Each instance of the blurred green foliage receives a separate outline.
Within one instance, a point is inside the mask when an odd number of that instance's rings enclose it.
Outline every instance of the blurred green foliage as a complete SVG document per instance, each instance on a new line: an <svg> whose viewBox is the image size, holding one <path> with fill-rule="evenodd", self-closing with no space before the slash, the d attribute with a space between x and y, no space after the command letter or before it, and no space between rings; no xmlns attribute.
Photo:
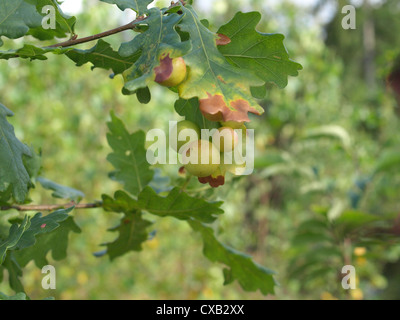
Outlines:
<svg viewBox="0 0 400 320"><path fill-rule="evenodd" d="M257 262L277 272L277 279L280 285L272 299L360 299L399 298L400 288L396 283L400 253L394 222L399 211L400 167L400 135L396 101L385 86L385 72L394 61L396 44L388 29L379 26L376 86L372 91L365 84L361 63L355 64L354 57L362 58L362 46L353 40L353 61L341 46L349 36L362 30L346 31L336 25L335 34L340 40L331 39L329 48L324 41L323 27L317 20L310 24L311 9L296 7L286 1L272 6L267 1L219 1L206 13L215 31L239 10L259 10L263 17L259 31L284 33L291 56L305 67L298 78L289 78L289 86L283 90L272 87L262 104L266 111L262 118L253 118L249 127L255 129L257 153L256 162L257 173L251 176L232 179L210 197L224 201L225 214L219 219L217 230L222 241L253 256ZM146 106L140 104L135 97L120 94L123 82L120 76L110 80L108 72L85 66L78 68L63 56L50 56L48 62L12 60L0 62L0 101L16 114L11 120L18 138L42 152L43 162L42 176L85 193L85 201L99 200L101 193L111 194L118 186L106 177L112 168L105 158L111 151L107 145L106 136L110 110L115 110L131 132L168 127L168 121L181 119L174 111L175 94L156 86L152 88L153 100ZM105 231L118 222L118 215L95 209L75 211L76 222L82 230L82 234L71 234L68 259L58 262L49 261L57 268L57 289L49 292L41 289L42 274L32 263L28 265L23 281L30 298L41 299L50 295L60 299L263 299L260 293L244 293L237 284L224 287L221 268L203 259L200 236L194 236L189 226L170 219L156 222L156 236L146 243L142 253L131 253L112 262L94 257L92 253L102 249L99 245L113 240L114 234ZM121 25L123 19L117 9L96 1L84 1L84 12L78 15L76 30L81 37ZM340 273L343 264L356 265L358 290L345 291L341 288ZM33 203L55 203L50 193L38 184L32 194ZM399 9L373 8L373 16L382 21L387 15L400 17ZM176 165L161 168L173 179L178 179ZM121 34L109 39L113 45L123 41L125 35ZM14 295L3 282L0 291ZM367 225L378 218L382 221L371 229ZM197 186L200 193L209 194L208 189ZM8 212L7 218L18 215ZM334 21L342 17L339 11Z"/></svg>

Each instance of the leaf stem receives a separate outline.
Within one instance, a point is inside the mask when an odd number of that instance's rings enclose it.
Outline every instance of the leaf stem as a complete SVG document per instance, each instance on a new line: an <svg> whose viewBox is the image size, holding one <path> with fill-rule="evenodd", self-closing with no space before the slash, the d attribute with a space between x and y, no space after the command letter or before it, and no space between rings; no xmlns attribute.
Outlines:
<svg viewBox="0 0 400 320"><path fill-rule="evenodd" d="M55 44L48 46L48 48L61 47L68 47L84 43L89 42L102 38L106 37L128 30L133 29L141 22L147 18L143 16L141 16L139 17L133 21L125 25L106 31L93 35L82 38L73 37L70 39L66 41Z"/></svg>
<svg viewBox="0 0 400 320"><path fill-rule="evenodd" d="M77 204L73 202L70 202L70 203L58 205L57 204L53 205L18 205L4 206L0 207L0 211L5 211L13 209L19 211L53 211L59 209L65 209L73 207L76 209L86 209L97 208L102 207L102 202L91 203L83 204Z"/></svg>
<svg viewBox="0 0 400 320"><path fill-rule="evenodd" d="M133 29L137 26L136 25L143 21L148 17L144 16L139 16L138 18L131 22L127 24L107 31L97 34L82 38L77 38L77 35L73 35L73 37L66 41L48 46L47 48L60 47L68 47L84 43L89 42L112 35L128 30ZM179 5L185 6L187 1L180 0L175 3L173 1L168 9L172 8Z"/></svg>
<svg viewBox="0 0 400 320"><path fill-rule="evenodd" d="M189 176L188 177L185 182L182 186L181 188L181 192L183 192L187 189L186 188L189 184L193 176L191 175Z"/></svg>

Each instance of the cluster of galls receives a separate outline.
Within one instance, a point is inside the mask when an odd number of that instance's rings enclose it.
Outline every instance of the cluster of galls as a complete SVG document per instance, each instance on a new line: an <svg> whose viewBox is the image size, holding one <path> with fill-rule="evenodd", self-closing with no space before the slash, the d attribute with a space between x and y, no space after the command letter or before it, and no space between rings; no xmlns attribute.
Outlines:
<svg viewBox="0 0 400 320"><path fill-rule="evenodd" d="M184 129L189 129L196 134L197 138L194 141L189 138L185 141L177 141L176 147L176 151L187 158L192 159L189 162L184 164L184 168L179 169L181 173L185 171L197 177L200 183L207 184L215 188L225 184L225 174L227 170L223 161L224 157L223 154L227 152L232 152L238 143L238 135L234 129L240 129L245 131L246 127L241 122L221 122L221 126L215 134L209 140L201 139L201 130L196 124L190 121L185 120L177 123L177 137ZM169 55L163 55L160 60L160 66L155 68L155 81L163 86L170 87L176 87L186 80L187 70L185 62L182 57L174 58L170 58ZM219 141L216 145L211 141Z"/></svg>
<svg viewBox="0 0 400 320"><path fill-rule="evenodd" d="M180 173L187 172L198 177L199 182L205 184L210 184L210 186L215 188L225 184L225 175L227 168L231 163L225 165L225 155L229 153L233 153L239 142L239 136L233 127L229 126L234 123L221 123L222 126L216 130L213 135L205 138L201 136L201 131L197 124L184 120L177 123L175 130L178 138L175 145L171 146L181 155L184 171L181 167Z"/></svg>

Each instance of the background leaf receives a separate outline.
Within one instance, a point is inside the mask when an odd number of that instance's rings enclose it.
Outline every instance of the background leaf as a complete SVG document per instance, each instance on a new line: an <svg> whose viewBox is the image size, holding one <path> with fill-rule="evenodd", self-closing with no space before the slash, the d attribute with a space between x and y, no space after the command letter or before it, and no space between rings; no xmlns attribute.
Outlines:
<svg viewBox="0 0 400 320"><path fill-rule="evenodd" d="M349 134L343 127L335 125L326 125L310 129L305 132L304 138L309 139L313 139L325 137L332 138L336 138L340 140L344 148L344 149L349 150L351 147L351 139Z"/></svg>
<svg viewBox="0 0 400 320"><path fill-rule="evenodd" d="M143 219L140 210L135 212L125 212L124 216L123 216L119 225L108 230L114 232L119 232L118 238L114 241L103 245L107 247L106 253L110 258L112 260L127 253L131 251L142 251L142 244L149 239L149 234L147 228L153 224L150 221Z"/></svg>
<svg viewBox="0 0 400 320"><path fill-rule="evenodd" d="M31 156L31 150L17 139L15 135L13 126L8 123L7 117L14 116L12 112L0 103L0 192L5 191L10 184L14 197L19 203L24 201L29 187L31 183L29 175L23 163L23 156Z"/></svg>
<svg viewBox="0 0 400 320"><path fill-rule="evenodd" d="M132 66L135 61L140 57L140 53L136 53L132 55L127 57L123 57L117 52L113 50L109 43L101 39L100 39L95 46L90 49L85 50L75 49L68 51L66 54L69 58L75 62L77 66L81 66L84 64L89 62L93 64L93 68L100 68L108 70L111 69L115 74L119 74Z"/></svg>
<svg viewBox="0 0 400 320"><path fill-rule="evenodd" d="M350 232L355 229L365 225L373 222L385 220L383 217L376 216L368 213L357 211L352 210L348 210L344 212L335 220L335 223L339 224L340 228L345 228L346 232Z"/></svg>
<svg viewBox="0 0 400 320"><path fill-rule="evenodd" d="M400 166L400 152L397 150L388 150L380 156L377 162L374 170L374 174L376 174L382 172L389 171L392 169L398 169Z"/></svg>
<svg viewBox="0 0 400 320"><path fill-rule="evenodd" d="M42 177L38 177L37 180L42 186L43 188L54 191L51 195L56 198L67 199L78 203L84 198L85 194L81 191L68 187L61 185L49 180Z"/></svg>
<svg viewBox="0 0 400 320"><path fill-rule="evenodd" d="M44 29L42 26L30 29L28 34L33 36L41 40L50 40L56 37L59 38L63 38L70 34L71 38L74 34L74 28L76 21L76 17L69 16L63 13L57 1L55 0L34 0L36 3L36 11L44 17L48 14L41 12L45 6L52 6L55 10L55 29Z"/></svg>
<svg viewBox="0 0 400 320"><path fill-rule="evenodd" d="M124 189L136 196L153 178L153 172L150 168L150 166L146 160L145 139L145 135L143 131L139 131L133 134L129 134L121 120L116 117L114 113L111 113L111 121L107 123L110 131L107 135L107 139L110 146L113 150L113 153L109 154L107 160L115 167L116 171L112 172L110 175L113 179L124 184Z"/></svg>
<svg viewBox="0 0 400 320"><path fill-rule="evenodd" d="M77 226L72 217L68 217L65 221L60 221L60 226L55 230L51 232L37 235L35 245L18 251L14 252L15 257L21 267L25 267L30 261L34 261L38 268L43 268L44 266L49 264L47 258L48 253L52 251L52 258L56 261L64 260L67 256L68 238L70 233L81 233L81 229Z"/></svg>
<svg viewBox="0 0 400 320"><path fill-rule="evenodd" d="M8 275L8 281L10 285L11 288L16 292L25 292L24 288L20 279L22 276L22 270L15 258L13 252L10 252L2 264L0 264L0 281L4 271L7 271Z"/></svg>
<svg viewBox="0 0 400 320"><path fill-rule="evenodd" d="M153 2L155 0L99 0L110 4L115 4L123 11L129 8L133 10L137 13L138 16L140 16L147 12L147 8L149 4Z"/></svg>
<svg viewBox="0 0 400 320"><path fill-rule="evenodd" d="M215 221L217 215L222 214L224 210L220 209L222 202L216 202L212 203L204 200L192 197L183 192L179 188L175 188L165 197L158 195L151 187L146 187L138 196L138 200L133 199L129 195L122 191L117 191L114 197L115 200L107 196L103 196L103 201L105 210L116 212L131 212L135 210L139 210L146 211L160 217L173 217L180 220L185 220L192 219L206 223L209 223Z"/></svg>
<svg viewBox="0 0 400 320"><path fill-rule="evenodd" d="M8 296L1 292L0 293L0 300L28 300L26 294L22 292L15 294L17 295L12 296Z"/></svg>
<svg viewBox="0 0 400 320"><path fill-rule="evenodd" d="M46 54L48 53L59 54L63 54L73 49L69 48L49 48L51 47L44 48L38 47L34 45L28 44L24 44L21 48L13 50L4 51L0 51L0 59L7 60L13 58L18 58L34 60L47 60Z"/></svg>
<svg viewBox="0 0 400 320"><path fill-rule="evenodd" d="M199 108L199 102L198 98L193 98L189 100L180 99L175 102L175 109L177 113L181 116L185 117L185 120L191 121L195 123L202 129L207 129L218 128L219 124L216 122L207 120L201 112Z"/></svg>
<svg viewBox="0 0 400 320"><path fill-rule="evenodd" d="M298 70L302 69L301 65L289 59L288 53L283 43L284 36L280 34L267 34L256 31L256 28L261 19L261 14L258 12L250 12L246 13L238 12L230 22L220 28L217 33L225 35L229 37L231 41L228 45L218 46L219 50L231 64L252 72L260 78L266 83L271 82L275 83L278 87L283 88L287 86L289 75L294 76L298 76ZM257 98L264 98L266 90L253 92Z"/></svg>
<svg viewBox="0 0 400 320"><path fill-rule="evenodd" d="M28 33L29 29L32 28L41 26L42 17L36 10L34 5L23 0L2 0L0 3L0 46L3 44L1 36L5 36L11 39L16 39L21 37Z"/></svg>
<svg viewBox="0 0 400 320"><path fill-rule="evenodd" d="M42 162L41 151L37 152L35 150L32 145L30 148L31 152L31 156L24 156L23 158L23 162L26 169L31 179L36 179L38 176L42 168Z"/></svg>
<svg viewBox="0 0 400 320"><path fill-rule="evenodd" d="M16 246L25 232L29 229L30 225L30 219L26 215L24 219L22 222L19 226L17 224L13 224L10 229L8 237L0 243L0 265L3 263L6 258L7 251L10 250Z"/></svg>
<svg viewBox="0 0 400 320"><path fill-rule="evenodd" d="M224 270L225 284L231 283L234 279L238 281L242 288L246 291L255 291L260 290L265 295L272 293L274 293L275 281L273 277L274 272L253 262L250 257L241 253L222 244L215 238L213 230L209 227L204 226L201 222L190 220L188 222L194 231L200 232L204 243L204 254L210 261L223 263L230 268Z"/></svg>
<svg viewBox="0 0 400 320"><path fill-rule="evenodd" d="M0 265L6 257L8 251L21 250L33 246L36 242L36 236L42 234L49 233L56 229L60 226L60 222L65 221L69 217L68 213L72 211L74 207L66 209L61 209L53 212L43 217L41 213L38 213L32 218L25 216L24 220L18 226L15 222L10 229L9 236L5 240L0 243Z"/></svg>

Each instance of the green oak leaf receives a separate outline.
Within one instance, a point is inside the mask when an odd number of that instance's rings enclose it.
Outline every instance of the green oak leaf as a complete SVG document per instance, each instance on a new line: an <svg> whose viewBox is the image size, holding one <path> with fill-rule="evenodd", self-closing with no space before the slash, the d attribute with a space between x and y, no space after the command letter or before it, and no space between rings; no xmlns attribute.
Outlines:
<svg viewBox="0 0 400 320"><path fill-rule="evenodd" d="M85 195L82 191L78 190L58 184L50 180L46 179L42 177L38 177L36 180L41 184L44 189L55 191L51 195L56 198L67 199L75 202L78 203L83 199Z"/></svg>
<svg viewBox="0 0 400 320"><path fill-rule="evenodd" d="M248 112L259 114L263 114L263 109L252 96L250 90L251 86L261 86L264 82L254 74L235 66L231 65L219 51L217 47L217 41L218 35L212 32L202 24L194 10L189 4L181 8L184 14L182 21L179 25L181 31L189 33L192 44L192 51L183 57L189 69L187 80L182 83L178 88L180 97L187 100L195 97L199 98L201 112L214 121L239 121L237 122L249 121Z"/></svg>
<svg viewBox="0 0 400 320"><path fill-rule="evenodd" d="M103 206L106 211L126 213L120 226L115 229L121 232L125 236L115 241L114 252L122 254L126 253L131 246L125 248L122 239L129 239L129 227L135 228L128 216L132 217L142 210L160 217L171 217L188 222L194 231L199 232L202 236L204 243L204 253L207 258L214 262L219 262L225 264L228 268L224 270L225 280L225 285L237 280L245 291L254 291L259 290L264 294L273 293L275 284L272 271L253 262L250 257L234 250L222 244L215 238L213 230L204 224L214 222L217 214L222 214L221 202L208 202L204 200L191 197L184 193L178 188L173 189L168 195L164 197L159 195L149 187L146 187L138 196L137 200L133 198L123 191L117 191L113 198L103 194ZM145 225L137 231L141 236L140 241L134 241L137 251L141 249L140 244L147 239L145 230L148 225ZM127 217L126 226L122 225ZM116 244L119 243L120 249Z"/></svg>
<svg viewBox="0 0 400 320"><path fill-rule="evenodd" d="M189 100L180 99L175 102L175 109L177 113L181 116L185 117L185 121L186 120L196 123L201 129L208 129L219 128L219 124L216 122L207 120L201 112L199 108L199 102L198 98L193 98Z"/></svg>
<svg viewBox="0 0 400 320"><path fill-rule="evenodd" d="M189 220L188 222L192 229L200 233L204 243L204 254L210 261L225 264L228 268L224 269L225 285L237 280L242 288L246 291L255 291L260 290L263 295L273 294L276 283L273 277L274 272L256 263L248 256L224 245L219 242L215 237L213 229L197 221Z"/></svg>
<svg viewBox="0 0 400 320"><path fill-rule="evenodd" d="M25 216L25 217L21 224L20 225L14 224L10 227L9 234L7 238L1 242L0 243L0 266L5 260L7 251L17 246L18 243L23 235L29 228L31 224L30 220L28 216Z"/></svg>
<svg viewBox="0 0 400 320"><path fill-rule="evenodd" d="M36 236L36 241L35 245L24 249L20 250L14 252L15 257L21 267L25 267L30 261L34 261L37 267L41 268L49 264L47 260L47 255L51 250L52 254L52 258L56 261L64 260L67 256L68 239L71 232L76 233L81 233L81 229L77 226L72 217L68 217L65 221L61 221L59 227L55 230L49 233L40 234Z"/></svg>
<svg viewBox="0 0 400 320"><path fill-rule="evenodd" d="M8 296L1 292L0 293L0 300L5 300L3 301L10 300L10 301L13 300L23 301L28 300L26 294L22 292L20 292L18 293L13 296Z"/></svg>
<svg viewBox="0 0 400 320"><path fill-rule="evenodd" d="M115 200L105 195L103 197L104 201L103 206L106 211L116 212L124 214L119 225L108 230L112 232L119 232L119 236L115 241L101 245L107 247L107 249L99 253L95 253L95 256L99 257L108 254L111 260L123 255L131 251L142 251L142 244L149 239L149 235L147 228L153 224L149 221L142 218L142 213L133 206L135 201L127 194L121 191L120 196L116 196Z"/></svg>
<svg viewBox="0 0 400 320"><path fill-rule="evenodd" d="M31 157L24 156L23 161L25 167L31 179L36 179L38 176L42 168L42 165L41 150L38 151L40 152L36 152L32 145L30 148L31 152Z"/></svg>
<svg viewBox="0 0 400 320"><path fill-rule="evenodd" d="M388 218L367 213L359 211L351 210L346 210L336 219L333 221L339 230L343 230L343 234L349 233L361 227L375 222L387 220Z"/></svg>
<svg viewBox="0 0 400 320"><path fill-rule="evenodd" d="M76 22L76 18L67 15L63 13L57 1L55 0L27 0L36 3L36 9L38 13L42 15L42 19L48 15L48 12L43 12L43 8L47 6L51 6L54 8L55 16L55 29L44 29L42 25L40 27L32 28L29 30L28 34L33 36L41 40L50 40L56 37L59 38L64 38L69 34L70 36L74 35L74 27Z"/></svg>
<svg viewBox="0 0 400 320"><path fill-rule="evenodd" d="M181 20L183 16L174 13L165 16L159 9L153 8L148 11L148 17L142 22L148 24L148 29L134 38L133 40L122 44L119 50L120 56L128 57L140 53L140 57L131 68L127 74L123 93L135 93L138 89L147 87L150 83L154 81L156 76L154 69L160 65L160 60L168 56L170 59L182 56L190 50L191 46L189 41L182 42L178 33L176 32L175 27Z"/></svg>
<svg viewBox="0 0 400 320"><path fill-rule="evenodd" d="M131 251L142 251L142 244L149 239L149 234L147 228L151 226L152 222L149 221L142 218L142 214L139 210L134 212L126 212L122 218L120 224L113 228L109 229L109 231L114 232L119 232L118 238L114 241L110 243L102 244L107 247L106 251L111 260L123 255Z"/></svg>
<svg viewBox="0 0 400 320"><path fill-rule="evenodd" d="M160 196L151 187L146 187L138 196L137 201L124 192L122 191L117 191L113 199L105 195L103 197L103 206L105 210L116 212L130 212L137 210L146 211L154 215L161 217L173 217L177 219L186 221L187 220L192 219L206 223L214 222L219 214L223 214L223 211L220 207L223 202L208 202L202 199L192 197L183 192L178 187L171 190L166 197Z"/></svg>
<svg viewBox="0 0 400 320"><path fill-rule="evenodd" d="M60 226L60 222L65 221L69 217L68 213L72 211L74 207L66 209L61 209L53 212L48 215L43 217L41 213L37 213L33 218L26 216L19 226L16 222L11 226L8 238L0 243L0 264L4 262L8 251L21 250L33 246L36 242L36 236L43 234L52 232Z"/></svg>
<svg viewBox="0 0 400 320"><path fill-rule="evenodd" d="M259 99L264 99L267 93L267 86L265 85L261 85L263 86L256 87L252 87L251 89L251 93L254 98Z"/></svg>
<svg viewBox="0 0 400 320"><path fill-rule="evenodd" d="M42 21L42 17L37 11L34 5L23 0L0 0L0 47L3 43L1 40L1 36L7 37L11 39L16 39L21 37L27 34L30 28L38 27L41 26Z"/></svg>
<svg viewBox="0 0 400 320"><path fill-rule="evenodd" d="M22 284L20 279L22 276L22 270L18 263L13 254L13 252L9 253L11 254L7 254L7 256L5 260L1 265L0 263L0 282L2 282L2 276L5 270L8 272L8 280L11 288L16 292L24 292L24 288Z"/></svg>
<svg viewBox="0 0 400 320"><path fill-rule="evenodd" d="M117 5L119 9L123 11L127 9L131 9L135 11L136 12L138 16L140 16L147 12L147 8L149 4L150 4L155 0L100 0L100 1L108 3Z"/></svg>
<svg viewBox="0 0 400 320"><path fill-rule="evenodd" d="M383 152L382 153L377 160L375 166L373 173L374 175L385 172L389 172L392 170L397 170L400 166L400 152L398 148L394 149L389 149Z"/></svg>
<svg viewBox="0 0 400 320"><path fill-rule="evenodd" d="M252 72L260 78L266 83L271 82L275 83L278 87L283 88L287 86L288 82L288 76L298 76L298 71L302 69L301 65L289 59L288 53L283 43L284 37L282 34L272 34L260 33L255 29L261 19L261 14L258 12L252 12L246 13L238 12L232 20L218 30L218 33L229 37L231 41L229 44L218 46L219 50L231 64L248 71Z"/></svg>
<svg viewBox="0 0 400 320"><path fill-rule="evenodd" d="M151 93L148 87L144 87L146 88L139 88L136 93L138 101L142 104L148 104L151 100Z"/></svg>
<svg viewBox="0 0 400 320"><path fill-rule="evenodd" d="M93 68L100 68L108 70L111 69L115 74L119 74L132 66L140 56L140 53L136 53L132 55L127 57L123 57L117 52L113 50L109 43L101 39L100 39L96 45L90 49L86 50L74 49L66 53L67 56L76 63L77 66L81 66L84 64L89 62L93 64Z"/></svg>
<svg viewBox="0 0 400 320"><path fill-rule="evenodd" d="M152 188L148 187L142 191L138 198L138 204L139 208L161 217L166 217L171 216L177 219L182 220L194 219L206 223L210 223L216 220L217 216L215 215L223 214L223 211L220 207L223 202L216 202L212 203L198 198L192 197L181 191L180 188L175 188L169 192L169 194L165 197L158 195Z"/></svg>
<svg viewBox="0 0 400 320"><path fill-rule="evenodd" d="M20 215L19 214L18 212L14 211L15 212L6 212L0 213L0 243L2 243L7 239L9 235L10 227L14 220L12 219ZM21 217L18 222L22 221ZM4 203L3 203L2 205L8 205Z"/></svg>
<svg viewBox="0 0 400 320"><path fill-rule="evenodd" d="M64 54L73 49L71 48L52 48L54 47L41 48L34 45L28 44L24 44L21 48L13 50L4 51L0 51L0 59L7 60L11 58L18 58L34 60L47 60L46 54L49 53L57 54L59 55Z"/></svg>
<svg viewBox="0 0 400 320"><path fill-rule="evenodd" d="M12 188L10 185L5 191L1 191L0 194L0 205L2 205L6 206L8 201L12 198Z"/></svg>
<svg viewBox="0 0 400 320"><path fill-rule="evenodd" d="M111 116L111 121L107 123L108 127L110 131L107 135L108 142L113 151L112 153L108 155L107 160L113 165L116 170L110 174L110 177L115 180L124 184L124 189L136 196L153 178L153 172L150 168L149 164L146 160L145 139L145 135L143 131L139 131L130 135L122 122L112 111Z"/></svg>
<svg viewBox="0 0 400 320"><path fill-rule="evenodd" d="M7 117L14 116L12 112L0 103L0 192L6 191L10 184L14 196L17 202L22 202L25 200L28 189L31 185L30 177L23 163L23 157L26 156L31 157L31 150L17 139L14 133L14 129L12 125L7 122Z"/></svg>
<svg viewBox="0 0 400 320"><path fill-rule="evenodd" d="M352 141L350 133L346 129L341 126L335 125L323 125L318 127L307 129L303 135L304 139L310 139L329 138L338 139L342 145L345 150L351 150L352 145Z"/></svg>

